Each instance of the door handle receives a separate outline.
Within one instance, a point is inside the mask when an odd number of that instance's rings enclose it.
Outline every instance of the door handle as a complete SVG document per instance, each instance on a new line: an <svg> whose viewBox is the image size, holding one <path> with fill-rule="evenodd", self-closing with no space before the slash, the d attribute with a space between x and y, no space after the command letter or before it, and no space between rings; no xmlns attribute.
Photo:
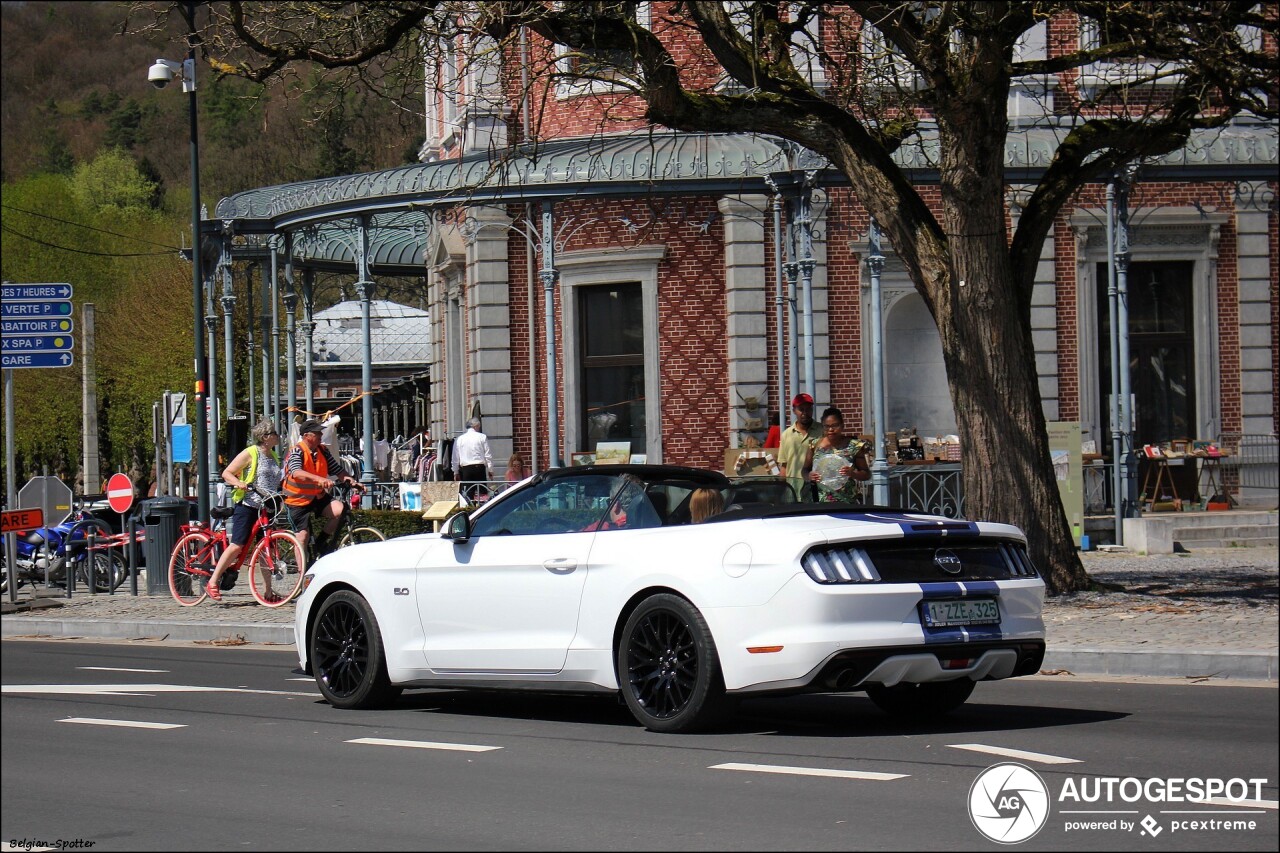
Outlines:
<svg viewBox="0 0 1280 853"><path fill-rule="evenodd" d="M575 558L564 557L566 558L554 558L545 560L543 564L546 569L557 574L567 574L575 570L578 564Z"/></svg>

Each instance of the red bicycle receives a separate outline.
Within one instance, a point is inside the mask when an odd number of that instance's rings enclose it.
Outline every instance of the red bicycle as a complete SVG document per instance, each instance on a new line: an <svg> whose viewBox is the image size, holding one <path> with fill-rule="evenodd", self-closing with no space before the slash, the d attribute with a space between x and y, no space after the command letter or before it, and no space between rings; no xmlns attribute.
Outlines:
<svg viewBox="0 0 1280 853"><path fill-rule="evenodd" d="M265 494L259 490L264 498L248 542L236 562L228 571L237 571L250 553L249 566L250 589L255 599L264 606L279 607L291 601L300 591L306 568L306 557L303 548L292 532L282 528L288 518L282 494ZM197 606L208 596L206 586L221 555L229 544L225 528L209 530L199 521L182 527L184 532L175 545L168 568L169 589L176 601L183 606ZM261 531L262 539L251 551L250 547ZM215 512L215 517L221 517L223 512Z"/></svg>

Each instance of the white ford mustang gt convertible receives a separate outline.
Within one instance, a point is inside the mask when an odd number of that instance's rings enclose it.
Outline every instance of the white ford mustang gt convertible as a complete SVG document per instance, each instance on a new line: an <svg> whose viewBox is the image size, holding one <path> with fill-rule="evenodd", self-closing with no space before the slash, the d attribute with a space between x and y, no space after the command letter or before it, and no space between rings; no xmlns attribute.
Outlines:
<svg viewBox="0 0 1280 853"><path fill-rule="evenodd" d="M294 627L300 662L333 707L358 709L387 703L408 686L620 694L638 722L656 732L685 732L709 727L742 696L812 692L865 691L878 706L892 714L922 716L943 713L964 703L977 681L1035 674L1044 655L1043 583L1028 557L1022 532L1011 526L844 504L770 503L759 500L781 482L736 483L715 472L673 466L613 465L555 469L532 477L467 514L453 515L443 531L354 546L322 558L307 572ZM698 488L719 490L727 503L723 513L692 523L690 506Z"/></svg>

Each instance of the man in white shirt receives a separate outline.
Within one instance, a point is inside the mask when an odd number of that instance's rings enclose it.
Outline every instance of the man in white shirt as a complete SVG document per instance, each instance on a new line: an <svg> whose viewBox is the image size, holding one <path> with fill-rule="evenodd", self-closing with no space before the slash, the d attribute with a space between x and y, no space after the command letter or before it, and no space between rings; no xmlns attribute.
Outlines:
<svg viewBox="0 0 1280 853"><path fill-rule="evenodd" d="M473 417L468 423L469 428L454 441L452 458L455 480L462 482L479 482L493 479L492 474L493 465L491 452L487 437L481 430L481 421Z"/></svg>

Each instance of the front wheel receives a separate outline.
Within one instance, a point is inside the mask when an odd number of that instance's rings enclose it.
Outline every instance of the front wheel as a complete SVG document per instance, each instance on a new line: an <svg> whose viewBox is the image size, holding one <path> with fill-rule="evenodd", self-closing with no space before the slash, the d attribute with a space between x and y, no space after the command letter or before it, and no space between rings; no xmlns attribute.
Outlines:
<svg viewBox="0 0 1280 853"><path fill-rule="evenodd" d="M269 530L254 550L250 565L250 586L252 593L259 603L269 607L279 607L291 601L300 591L307 564L303 549L297 538L292 533L281 530Z"/></svg>
<svg viewBox="0 0 1280 853"><path fill-rule="evenodd" d="M173 550L168 569L168 580L171 594L180 605L188 607L197 605L203 601L207 595L206 586L215 566L211 535L202 531L192 531L180 537Z"/></svg>
<svg viewBox="0 0 1280 853"><path fill-rule="evenodd" d="M627 620L617 647L616 662L621 690L629 710L642 725L654 732L681 733L704 729L719 721L728 706L716 645L704 618L687 600L673 594L657 594L643 601Z"/></svg>
<svg viewBox="0 0 1280 853"><path fill-rule="evenodd" d="M866 689L869 697L882 711L893 716L916 720L926 719L943 715L959 707L967 700L974 690L975 682L966 677L949 681L921 683L900 683L891 687L880 685L868 685Z"/></svg>
<svg viewBox="0 0 1280 853"><path fill-rule="evenodd" d="M342 537L337 547L342 548L355 544L360 544L378 541L385 541L386 538L384 534L376 528L367 526L349 529Z"/></svg>
<svg viewBox="0 0 1280 853"><path fill-rule="evenodd" d="M363 709L385 706L402 691L389 682L383 644L377 619L367 601L356 592L341 589L325 600L317 614L310 638L309 654L318 687L325 698L332 706L342 709Z"/></svg>

